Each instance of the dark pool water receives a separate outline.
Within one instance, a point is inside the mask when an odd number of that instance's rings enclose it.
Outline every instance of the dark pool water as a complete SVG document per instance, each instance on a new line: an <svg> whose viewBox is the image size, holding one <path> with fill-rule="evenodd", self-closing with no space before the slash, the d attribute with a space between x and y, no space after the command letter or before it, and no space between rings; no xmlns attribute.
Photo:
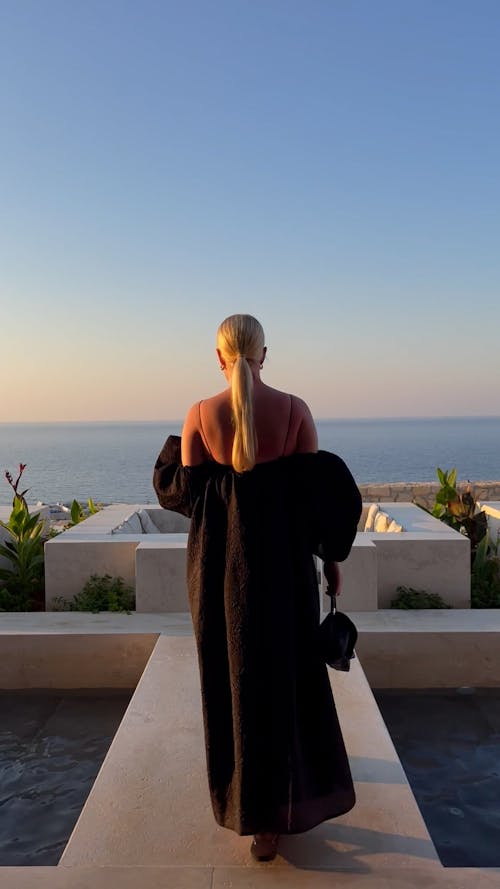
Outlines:
<svg viewBox="0 0 500 889"><path fill-rule="evenodd" d="M131 692L92 693L0 693L0 866L53 865L57 864L79 815L131 697Z"/></svg>
<svg viewBox="0 0 500 889"><path fill-rule="evenodd" d="M435 692L427 690L398 690L374 690L375 696L443 865L457 867L500 867L500 689L460 689Z"/></svg>

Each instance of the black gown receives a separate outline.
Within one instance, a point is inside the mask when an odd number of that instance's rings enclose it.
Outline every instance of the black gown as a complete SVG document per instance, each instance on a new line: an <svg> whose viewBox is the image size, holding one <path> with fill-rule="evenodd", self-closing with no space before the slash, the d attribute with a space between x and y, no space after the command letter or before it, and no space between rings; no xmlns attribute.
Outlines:
<svg viewBox="0 0 500 889"><path fill-rule="evenodd" d="M319 655L317 641L320 612L317 577L313 555L342 562L350 552L361 511L361 497L348 467L338 456L325 452L291 455L258 465L241 475L231 467L208 461L197 467L181 467L179 437L169 437L155 465L153 484L161 506L191 517L187 556L188 593L199 659L209 786L216 822L243 835L267 831L283 834L301 832L350 810L355 802L354 788L326 668Z"/></svg>

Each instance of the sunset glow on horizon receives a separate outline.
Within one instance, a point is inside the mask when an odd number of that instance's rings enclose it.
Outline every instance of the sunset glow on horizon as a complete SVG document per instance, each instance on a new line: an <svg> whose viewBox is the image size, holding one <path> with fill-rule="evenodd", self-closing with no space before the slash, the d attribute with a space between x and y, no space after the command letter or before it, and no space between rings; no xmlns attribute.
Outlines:
<svg viewBox="0 0 500 889"><path fill-rule="evenodd" d="M0 398L0 423L182 419L191 403L224 388L214 352L216 327L227 314L249 311L263 323L269 350L263 381L304 397L316 418L500 415L500 288L499 71L500 7L491 0L400 5L393 0L339 4L274 0L269 4L217 3L97 2L29 1L4 6L0 50L4 74L0 84L3 131L0 171L3 227L0 250L2 392Z"/></svg>

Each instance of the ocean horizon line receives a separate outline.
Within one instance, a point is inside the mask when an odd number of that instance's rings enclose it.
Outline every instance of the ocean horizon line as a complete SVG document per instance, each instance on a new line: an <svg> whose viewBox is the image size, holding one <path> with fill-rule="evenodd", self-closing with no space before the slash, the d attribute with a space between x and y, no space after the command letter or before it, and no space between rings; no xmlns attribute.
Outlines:
<svg viewBox="0 0 500 889"><path fill-rule="evenodd" d="M157 419L105 419L41 420L0 420L0 427L31 426L63 426L94 425L99 426L110 425L182 425L185 418L161 418ZM423 415L415 414L416 415L332 416L314 416L314 422L319 423L352 422L419 421L460 420L500 420L500 414L451 414L447 415L441 414L437 415L427 414Z"/></svg>
<svg viewBox="0 0 500 889"><path fill-rule="evenodd" d="M162 444L169 434L180 435L183 422L168 420L114 420L80 421L0 423L0 471L21 463L29 465L23 480L32 497L46 502L93 498L102 502L146 502L150 500L152 467ZM436 466L444 468L457 467L459 479L488 480L500 478L500 416L477 414L464 417L381 417L320 418L316 420L320 448L337 454L346 462L359 484L436 481ZM0 484L0 502L8 498L7 487Z"/></svg>

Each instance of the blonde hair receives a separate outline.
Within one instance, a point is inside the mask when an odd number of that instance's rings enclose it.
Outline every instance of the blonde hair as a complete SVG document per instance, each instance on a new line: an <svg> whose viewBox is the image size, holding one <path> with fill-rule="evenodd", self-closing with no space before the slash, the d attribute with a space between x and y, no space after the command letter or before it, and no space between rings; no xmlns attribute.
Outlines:
<svg viewBox="0 0 500 889"><path fill-rule="evenodd" d="M232 466L238 473L252 469L255 464L258 445L254 419L253 402L253 376L248 360L261 360L265 342L263 327L252 315L236 314L224 319L217 332L217 346L225 362L232 365L231 390L231 401L234 429L234 435L232 451Z"/></svg>

